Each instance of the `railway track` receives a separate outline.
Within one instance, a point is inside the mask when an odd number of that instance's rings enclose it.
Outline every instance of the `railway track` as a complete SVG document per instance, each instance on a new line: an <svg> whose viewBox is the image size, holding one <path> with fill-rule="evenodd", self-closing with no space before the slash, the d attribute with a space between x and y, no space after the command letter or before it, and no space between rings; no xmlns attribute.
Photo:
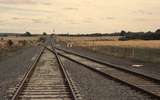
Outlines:
<svg viewBox="0 0 160 100"><path fill-rule="evenodd" d="M24 76L21 82L17 85L16 89L11 97L10 96L11 100L81 100L81 98L78 94L78 91L73 83L72 79L70 78L68 74L65 70L61 61L57 55L57 53L53 52L53 53L48 50L44 48L43 48L40 53L37 57L34 62Z"/></svg>
<svg viewBox="0 0 160 100"><path fill-rule="evenodd" d="M130 87L136 90L144 93L150 96L159 100L160 98L160 84L159 80L154 79L150 77L146 76L133 72L117 68L116 66L111 66L107 64L107 65L98 61L94 60L90 58L84 57L78 54L77 54L67 51L59 49L56 49L57 53L61 56L72 61L84 66L85 67L102 75L106 77L112 78L114 80L122 83L129 86Z"/></svg>

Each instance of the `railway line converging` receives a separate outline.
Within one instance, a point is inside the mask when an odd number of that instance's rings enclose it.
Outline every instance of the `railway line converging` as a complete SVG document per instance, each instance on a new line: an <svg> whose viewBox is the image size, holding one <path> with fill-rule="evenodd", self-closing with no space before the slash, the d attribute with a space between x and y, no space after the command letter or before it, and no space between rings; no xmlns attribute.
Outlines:
<svg viewBox="0 0 160 100"><path fill-rule="evenodd" d="M133 89L134 95L135 96L136 92L137 92L143 95L147 95L147 98L149 97L149 99L145 99L146 100L159 100L160 98L160 84L159 80L143 75L133 72L122 69L120 69L115 66L103 63L94 59L83 56L79 54L55 47L54 46L52 40L48 39L47 44L51 44L49 46L44 44L41 48L41 52L39 54L30 66L29 65L29 70L26 72L24 76L20 82L17 86L15 90L10 97L11 100L83 100L71 77L66 68L63 64L63 60L60 58L64 58L70 61L78 64L101 76L105 77L105 80L117 82L118 83L118 87L122 88L122 90L128 87L129 91L131 92L129 88ZM134 100L135 97L129 96L129 98L131 98Z"/></svg>
<svg viewBox="0 0 160 100"><path fill-rule="evenodd" d="M40 53L37 57L34 62L30 67L28 71L25 75L22 80L19 84L11 97L10 96L11 100L78 100L82 99L78 96L77 90L73 83L71 79L63 67L63 65L58 57L56 53L53 53L44 48L43 47Z"/></svg>
<svg viewBox="0 0 160 100"><path fill-rule="evenodd" d="M102 62L94 60L91 58L85 57L79 54L78 54L64 50L65 49L56 48L57 54L63 57L79 64L82 65L87 68L104 76L107 77L111 78L124 84L129 86L138 91L145 93L154 98L156 98L160 99L160 81L156 79L143 75L133 72L122 69L116 68L118 67L111 65L113 66L106 65L108 64L103 64Z"/></svg>

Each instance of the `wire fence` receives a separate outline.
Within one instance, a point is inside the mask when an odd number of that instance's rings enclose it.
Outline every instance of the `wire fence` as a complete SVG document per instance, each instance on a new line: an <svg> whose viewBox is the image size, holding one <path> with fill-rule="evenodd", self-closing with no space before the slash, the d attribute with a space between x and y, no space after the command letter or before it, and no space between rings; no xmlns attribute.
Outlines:
<svg viewBox="0 0 160 100"><path fill-rule="evenodd" d="M132 58L137 60L151 62L160 63L160 49L158 48L148 48L132 47L126 47L110 46L89 46L91 47L86 47L93 50L94 51L105 54L114 56L128 58Z"/></svg>

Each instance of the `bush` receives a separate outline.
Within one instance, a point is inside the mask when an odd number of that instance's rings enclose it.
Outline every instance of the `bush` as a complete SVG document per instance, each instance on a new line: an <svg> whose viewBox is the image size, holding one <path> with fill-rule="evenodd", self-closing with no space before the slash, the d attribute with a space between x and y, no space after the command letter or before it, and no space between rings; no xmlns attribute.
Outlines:
<svg viewBox="0 0 160 100"><path fill-rule="evenodd" d="M45 32L43 32L43 35L47 35L47 33Z"/></svg>
<svg viewBox="0 0 160 100"><path fill-rule="evenodd" d="M25 46L27 43L27 41L25 40L21 40L17 42L22 46Z"/></svg>
<svg viewBox="0 0 160 100"><path fill-rule="evenodd" d="M33 35L29 32L25 32L24 35L25 36L31 36Z"/></svg>
<svg viewBox="0 0 160 100"><path fill-rule="evenodd" d="M38 41L39 42L45 42L45 38L44 37L40 37Z"/></svg>
<svg viewBox="0 0 160 100"><path fill-rule="evenodd" d="M5 39L2 37L1 40L2 41Z"/></svg>
<svg viewBox="0 0 160 100"><path fill-rule="evenodd" d="M8 40L7 43L8 48L9 47L13 45L13 41L12 40Z"/></svg>

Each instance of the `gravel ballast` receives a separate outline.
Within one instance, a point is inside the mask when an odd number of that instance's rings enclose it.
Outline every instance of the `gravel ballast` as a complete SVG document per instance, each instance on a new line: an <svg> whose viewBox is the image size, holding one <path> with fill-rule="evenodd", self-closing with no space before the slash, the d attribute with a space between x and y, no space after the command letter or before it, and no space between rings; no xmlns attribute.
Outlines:
<svg viewBox="0 0 160 100"><path fill-rule="evenodd" d="M69 73L73 80L76 84L79 89L81 94L85 100L157 100L150 97L146 94L140 92L132 89L130 87L120 84L122 83L115 82L115 81L105 77L101 76L101 75L94 72L86 68L81 65L78 65L78 64L68 60L62 57L61 58L63 63L65 67Z"/></svg>
<svg viewBox="0 0 160 100"><path fill-rule="evenodd" d="M98 52L94 52L91 50L85 48L79 47L68 48L66 47L60 47L64 49L73 51L82 55L87 56L92 58L97 59L103 62L108 62L114 64L119 65L119 67L132 71L148 76L156 79L160 79L160 71L159 64L151 63L136 61L129 59L119 58L102 54ZM140 67L134 67L131 65L144 65Z"/></svg>
<svg viewBox="0 0 160 100"><path fill-rule="evenodd" d="M27 47L29 48L25 48L18 51L12 56L6 59L4 59L1 61L0 62L0 100L4 100L7 98L5 98L7 94L8 88L15 87L15 86L19 80L17 79L22 76L23 76L26 71L28 68L27 64L32 63L32 62L35 57L33 56L36 56L40 51L39 47Z"/></svg>

